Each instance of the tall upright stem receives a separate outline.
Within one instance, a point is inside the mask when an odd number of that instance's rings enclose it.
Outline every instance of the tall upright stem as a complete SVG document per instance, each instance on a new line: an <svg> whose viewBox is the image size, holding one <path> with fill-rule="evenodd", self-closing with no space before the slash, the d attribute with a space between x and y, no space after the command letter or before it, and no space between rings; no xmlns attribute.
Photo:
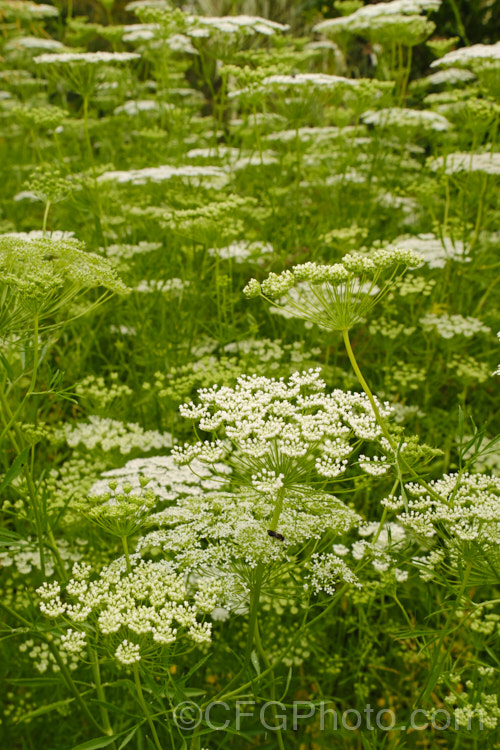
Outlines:
<svg viewBox="0 0 500 750"><path fill-rule="evenodd" d="M101 679L99 663L97 655L94 649L89 644L88 649L92 671L96 688L97 695L100 702L100 711L102 724L105 730L105 733L111 736L113 732L110 722L108 712L106 707L104 704L106 699L104 690Z"/></svg>
<svg viewBox="0 0 500 750"><path fill-rule="evenodd" d="M214 700L226 693L226 691L236 683L245 670L250 660L254 644L259 606L265 569L265 565L261 561L256 568L256 573L253 586L250 595L250 611L247 635L247 641L241 668L224 689L215 696ZM280 489L277 494L275 506L272 517L269 523L269 530L276 531L281 513L283 508L285 493L284 489Z"/></svg>
<svg viewBox="0 0 500 750"><path fill-rule="evenodd" d="M121 539L124 550L125 558L126 560L127 570L130 574L131 570L131 567L129 551L127 537L122 535Z"/></svg>
<svg viewBox="0 0 500 750"><path fill-rule="evenodd" d="M0 403L5 416L5 423L0 437L0 441L13 429L9 436L12 445L18 456L22 451L24 440L23 435L16 421L27 399L31 396L35 389L39 362L39 315L35 314L34 318L33 349L33 360L32 373L29 387L17 409L13 412L2 389L0 389ZM30 471L31 470L27 461L24 470L28 492L34 516L39 545L41 573L45 576L45 557L42 520L37 497L37 491ZM55 539L51 530L47 528L47 534L50 548L54 556L58 572L63 580L66 576L65 567L60 555Z"/></svg>
<svg viewBox="0 0 500 750"><path fill-rule="evenodd" d="M163 750L162 746L159 740L155 727L145 700L140 679L139 670L136 662L133 665L134 680L138 696L139 703L143 711L152 734L155 746L157 750Z"/></svg>
<svg viewBox="0 0 500 750"><path fill-rule="evenodd" d="M33 345L33 358L32 375L29 388L26 394L25 398L29 397L33 392L35 388L38 368L39 360L39 315L35 313L34 320ZM50 202L47 204L50 205Z"/></svg>
<svg viewBox="0 0 500 750"><path fill-rule="evenodd" d="M260 654L266 668L270 670L269 672L271 684L270 683L271 697L271 708L273 720L276 728L276 737L278 748L280 750L285 750L281 728L281 726L278 721L276 706L276 686L274 673L274 669L269 660L263 646L260 634L259 626L257 620L255 628L255 642L258 653Z"/></svg>
<svg viewBox="0 0 500 750"><path fill-rule="evenodd" d="M93 162L93 156L92 145L89 132L88 125L88 113L89 99L89 95L86 93L83 97L83 111L84 127L84 131L86 143L90 158L91 158Z"/></svg>
<svg viewBox="0 0 500 750"><path fill-rule="evenodd" d="M379 410L373 395L359 367L351 346L348 330L344 329L342 333L344 343L348 357L359 382L368 398L376 420L384 436L388 441L392 449L394 449L394 444Z"/></svg>
<svg viewBox="0 0 500 750"><path fill-rule="evenodd" d="M6 411L8 411L10 415L9 419L6 423L0 435L0 442L4 437L12 426L27 400L34 391L35 387L39 362L39 315L35 313L34 320L33 347L33 363L30 384L28 389L15 411L13 413L7 406Z"/></svg>
<svg viewBox="0 0 500 750"><path fill-rule="evenodd" d="M402 476L401 469L404 468L415 480L419 484L427 490L430 495L441 502L443 500L428 483L420 477L417 473L407 462L398 450L391 436L388 431L385 423L379 410L373 395L360 369L351 346L349 335L347 329L343 329L342 334L347 354L358 380L370 402L376 420L381 429L383 435L387 440L396 458L396 467L402 483Z"/></svg>
<svg viewBox="0 0 500 750"><path fill-rule="evenodd" d="M46 233L46 228L48 216L50 209L51 205L51 201L49 200L48 200L45 208L42 227L42 230L44 237Z"/></svg>

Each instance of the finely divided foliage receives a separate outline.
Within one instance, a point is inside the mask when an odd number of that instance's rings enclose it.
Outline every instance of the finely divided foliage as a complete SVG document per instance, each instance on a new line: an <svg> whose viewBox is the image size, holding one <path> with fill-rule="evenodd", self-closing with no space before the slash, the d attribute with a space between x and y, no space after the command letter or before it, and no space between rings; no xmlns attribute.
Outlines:
<svg viewBox="0 0 500 750"><path fill-rule="evenodd" d="M125 750L219 750L244 747L308 748L491 748L499 746L500 537L498 227L499 48L493 4L412 0L281 3L150 0L52 3L0 0L0 457L1 676L0 745L17 750Z"/></svg>

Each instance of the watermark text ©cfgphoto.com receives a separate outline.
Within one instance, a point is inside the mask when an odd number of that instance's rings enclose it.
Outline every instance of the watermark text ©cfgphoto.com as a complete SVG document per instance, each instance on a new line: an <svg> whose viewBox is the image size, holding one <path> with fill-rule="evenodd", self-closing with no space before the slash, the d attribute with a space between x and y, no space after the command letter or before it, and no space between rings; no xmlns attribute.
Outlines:
<svg viewBox="0 0 500 750"><path fill-rule="evenodd" d="M286 705L278 701L268 701L262 704L252 700L240 700L232 704L222 701L214 701L202 708L194 702L186 701L177 705L174 710L174 720L179 729L190 732L201 726L215 731L226 729L230 727L238 731L244 728L246 722L258 721L266 731L296 731L307 722L314 721L317 729L321 731L367 731L380 730L384 731L399 730L434 731L483 729L483 724L481 720L470 718L466 726L457 722L454 713L442 708L429 712L421 708L414 709L404 721L399 720L394 710L390 708L377 709L368 704L361 710L352 708L341 711L335 709L330 701L296 701Z"/></svg>

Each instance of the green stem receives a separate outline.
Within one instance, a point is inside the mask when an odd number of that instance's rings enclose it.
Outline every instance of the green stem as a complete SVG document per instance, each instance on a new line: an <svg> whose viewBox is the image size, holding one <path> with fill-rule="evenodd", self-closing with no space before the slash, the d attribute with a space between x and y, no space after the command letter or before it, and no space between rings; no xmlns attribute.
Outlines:
<svg viewBox="0 0 500 750"><path fill-rule="evenodd" d="M446 194L445 207L442 232L444 236L447 232L448 222L449 218L450 200L450 184L449 177L445 175L445 188Z"/></svg>
<svg viewBox="0 0 500 750"><path fill-rule="evenodd" d="M127 571L130 573L132 569L131 566L129 552L127 537L122 535L121 539L124 550L125 558L126 559Z"/></svg>
<svg viewBox="0 0 500 750"><path fill-rule="evenodd" d="M488 175L485 175L481 189L480 193L479 198L478 210L476 219L474 232L468 251L470 254L474 247L477 242L479 234L481 228L483 212L484 202L484 197L486 190L488 182Z"/></svg>
<svg viewBox="0 0 500 750"><path fill-rule="evenodd" d="M34 317L33 347L33 360L32 375L29 388L26 394L25 399L29 397L33 392L35 388L37 374L39 362L39 316L37 312ZM46 205L50 206L50 202Z"/></svg>
<svg viewBox="0 0 500 750"><path fill-rule="evenodd" d="M142 689L137 663L133 663L134 680L138 696L138 700L152 733L155 746L157 750L163 750L160 742L152 719L146 703Z"/></svg>
<svg viewBox="0 0 500 750"><path fill-rule="evenodd" d="M384 421L381 415L372 393L359 367L351 346L349 335L347 329L343 329L342 334L344 343L348 357L359 382L368 398L376 420L384 436L388 441L392 449L395 450L395 446L391 437L387 429Z"/></svg>
<svg viewBox="0 0 500 750"><path fill-rule="evenodd" d="M113 735L113 730L111 726L107 709L104 704L106 700L105 694L101 679L99 663L96 651L88 643L88 651L98 699L101 703L100 707L101 721L107 735Z"/></svg>
<svg viewBox="0 0 500 750"><path fill-rule="evenodd" d="M50 640L46 639L49 648L69 688L73 694L83 712L95 729L102 733L104 732L104 728L100 726L98 722L94 718L87 707L80 694L76 685L73 680L67 667L60 655L57 648Z"/></svg>
<svg viewBox="0 0 500 750"><path fill-rule="evenodd" d="M6 434L23 408L25 403L34 391L35 389L37 375L39 362L39 316L37 312L34 317L33 350L33 362L32 373L29 387L16 410L12 413L6 403L6 405L8 410L11 415L0 435L0 441L4 438Z"/></svg>
<svg viewBox="0 0 500 750"><path fill-rule="evenodd" d="M259 127L257 121L257 108L254 102L252 111L253 117L254 128L255 138L261 162L262 164L263 158L263 153Z"/></svg>
<svg viewBox="0 0 500 750"><path fill-rule="evenodd" d="M409 80L411 72L412 56L412 48L413 47L409 46L407 52L407 61L406 66L403 71L401 86L400 99L401 106L404 106L407 90Z"/></svg>
<svg viewBox="0 0 500 750"><path fill-rule="evenodd" d="M48 216L50 209L51 205L51 201L49 200L48 200L46 205L44 214L42 228L43 233L44 237L46 233L46 228Z"/></svg>
<svg viewBox="0 0 500 750"><path fill-rule="evenodd" d="M465 28L463 24L457 4L454 0L449 0L456 23L458 32L461 37L466 45L469 46L470 44L466 34Z"/></svg>
<svg viewBox="0 0 500 750"><path fill-rule="evenodd" d="M38 321L36 317L34 347L34 367L30 387L21 404L13 414L3 392L0 388L0 402L6 415L6 424L0 437L0 442L12 425L15 435L10 435L11 444L18 455L22 452L23 436L15 420L21 408L25 401L33 391L36 381L36 373L38 365ZM40 513L38 505L36 488L33 481L27 461L24 469L28 491L35 520L39 545L41 573L45 576L45 554L43 542L43 532ZM47 530L47 534L49 541L48 545L54 556L59 575L62 579L66 578L65 566L60 555L55 539L51 530Z"/></svg>
<svg viewBox="0 0 500 750"><path fill-rule="evenodd" d="M282 734L281 727L277 719L276 702L276 691L274 669L270 663L262 643L258 622L256 620L254 636L257 650L261 657L266 668L270 669L271 691L272 713L273 722L276 728L276 737L279 750L285 750Z"/></svg>
<svg viewBox="0 0 500 750"><path fill-rule="evenodd" d="M290 650L295 643L301 638L303 633L312 626L316 624L326 615L328 614L338 600L348 588L348 583L341 587L328 605L318 615L308 622L304 622L281 652L273 664L261 672L260 675L245 683L238 688L229 692L221 691L216 696L206 703L202 704L201 709L203 710L209 705L211 701L218 700L222 697L226 700L240 694L248 688L254 688L256 683L268 675L281 664L282 660ZM224 689L227 690L230 684Z"/></svg>
<svg viewBox="0 0 500 750"><path fill-rule="evenodd" d="M359 382L368 398L373 410L375 418L390 446L396 457L396 467L402 484L402 467L414 478L414 480L428 491L430 495L441 502L442 499L429 484L422 479L400 454L389 433L370 389L362 374L352 349L347 328L343 329L342 334L348 357Z"/></svg>
<svg viewBox="0 0 500 750"><path fill-rule="evenodd" d="M257 619L265 567L264 563L259 563L257 567L257 572L254 586L250 598L250 617L249 621L247 642L243 666L241 671L243 671L249 662L253 647L256 630L258 626ZM279 519L283 508L284 496L284 491L282 488L277 495L276 502L272 518L269 524L269 530L276 531Z"/></svg>
<svg viewBox="0 0 500 750"><path fill-rule="evenodd" d="M238 681L248 665L253 648L256 628L257 626L257 619L265 567L264 563L258 563L256 570L256 574L254 584L250 594L250 612L247 635L247 641L242 664L240 669L227 685L213 700L216 700ZM269 530L276 531L280 515L283 509L284 495L284 491L282 488L277 495L274 511L269 526Z"/></svg>
<svg viewBox="0 0 500 750"><path fill-rule="evenodd" d="M88 125L88 115L89 97L87 93L83 97L83 111L84 127L84 131L86 143L90 158L91 158L93 162L93 156L92 145L89 132Z"/></svg>
<svg viewBox="0 0 500 750"><path fill-rule="evenodd" d="M31 475L28 461L26 461L24 468L24 472L31 503L31 507L33 512L39 548L40 558L40 567L43 577L45 577L45 553L43 541L43 532L40 514L36 494L36 490ZM7 427L12 425L15 433L15 437L11 433L10 440L14 449L19 456L22 451L23 436L18 426L15 422L15 415L13 415L7 402L3 390L0 390L0 400L6 417Z"/></svg>
<svg viewBox="0 0 500 750"><path fill-rule="evenodd" d="M433 652L439 657L436 665L432 671L425 688L421 694L417 702L423 702L427 699L438 680L444 665L453 645L453 639L440 659L439 654L442 648L446 635L450 633L449 626L459 606L466 589L472 566L472 561L469 559L465 573L457 598L442 630L440 638L438 643Z"/></svg>

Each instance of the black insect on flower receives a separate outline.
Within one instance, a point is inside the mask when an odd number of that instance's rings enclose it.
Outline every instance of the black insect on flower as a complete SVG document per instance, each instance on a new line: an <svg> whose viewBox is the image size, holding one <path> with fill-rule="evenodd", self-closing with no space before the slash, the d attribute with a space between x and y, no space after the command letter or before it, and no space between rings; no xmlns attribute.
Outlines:
<svg viewBox="0 0 500 750"><path fill-rule="evenodd" d="M267 532L269 536L278 540L279 541L284 541L284 536L280 533L270 529Z"/></svg>

